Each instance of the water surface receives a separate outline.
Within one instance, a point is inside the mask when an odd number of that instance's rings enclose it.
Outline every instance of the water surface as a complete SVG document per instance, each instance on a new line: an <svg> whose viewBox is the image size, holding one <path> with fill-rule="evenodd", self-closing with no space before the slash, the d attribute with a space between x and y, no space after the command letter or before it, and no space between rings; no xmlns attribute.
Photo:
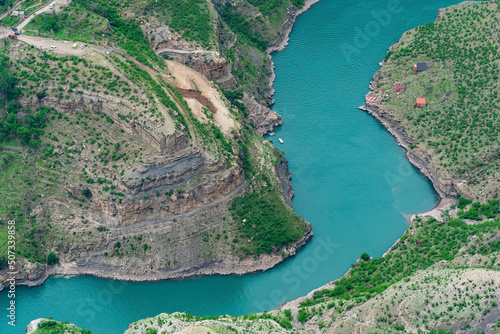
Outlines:
<svg viewBox="0 0 500 334"><path fill-rule="evenodd" d="M172 281L137 283L114 281L89 277L51 277L42 286L33 288L17 287L17 328L9 328L3 310L0 333L23 333L29 321L43 316L70 322L99 334L122 333L131 322L163 312L185 311L196 315L243 314L273 309L343 275L364 251L375 257L382 255L406 229L408 225L403 215L426 211L435 205L437 197L430 183L405 159L403 151L388 132L373 118L357 108L362 105L370 82L389 46L398 40L404 31L434 20L438 9L459 2L455 0L384 1L380 0L324 0L299 17L291 36L289 46L282 52L274 55L277 78L274 110L283 116L283 126L275 130L277 136L272 139L289 160L295 192L293 203L296 212L312 223L315 236L295 257L267 272L237 277L222 277L218 276ZM0 293L0 308L5 310L8 302L6 290ZM276 137L281 137L285 143L280 145Z"/></svg>

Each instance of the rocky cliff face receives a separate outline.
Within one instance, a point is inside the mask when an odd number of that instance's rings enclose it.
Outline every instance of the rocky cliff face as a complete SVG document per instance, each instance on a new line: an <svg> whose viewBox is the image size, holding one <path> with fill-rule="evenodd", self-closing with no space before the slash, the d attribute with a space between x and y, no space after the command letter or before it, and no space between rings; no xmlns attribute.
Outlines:
<svg viewBox="0 0 500 334"><path fill-rule="evenodd" d="M196 57L186 58L188 59L182 59L182 62L186 65L203 74L210 80L215 80L219 82L231 80L233 77L230 72L229 65L225 58L212 58L202 57L204 58Z"/></svg>
<svg viewBox="0 0 500 334"><path fill-rule="evenodd" d="M211 96L217 92L208 81L198 81L199 88L207 100L218 102L214 124L228 127L226 135L214 130L210 124L194 123L197 116L188 114L189 109L173 86L161 86L174 105L176 110L147 89L150 81L142 83L127 79L131 72L122 72L110 58L94 54L95 67L79 64L77 69L82 76L99 76L98 70L113 83L135 93L132 98L118 90L82 87L77 94L49 94L42 98L27 94L18 102L32 110L42 107L52 108L49 125L41 146L50 149L33 168L32 181L43 185L26 194L26 202L37 221L37 228L44 233L44 253L52 251L59 256L61 265L51 266L20 260L19 284L38 285L52 274L88 274L104 277L132 280L151 280L213 274L240 274L269 269L295 253L312 235L311 225L307 223L303 237L291 244L258 257L241 257L231 240L241 235L228 207L235 197L259 188L258 183L248 186L243 173L238 141L242 136L239 126L220 98ZM244 98L250 106L249 117L261 135L280 123L280 117L246 94ZM282 156L277 156L278 165L266 167L278 191L281 187L284 200L290 207L293 194L286 162ZM253 133L249 137L253 155L277 151ZM175 84L195 84L193 71L177 70ZM149 70L152 81L161 76L156 71ZM46 88L56 87L59 83L49 82ZM7 276L2 275L1 287ZM178 119L184 114L184 124ZM255 161L264 160L255 155ZM52 66L54 73L60 70Z"/></svg>
<svg viewBox="0 0 500 334"><path fill-rule="evenodd" d="M248 119L252 123L255 130L259 134L263 135L273 130L274 127L281 125L282 121L280 116L275 112L271 110L267 107L263 105L258 103L253 96L250 96L245 92L241 100L245 105L247 107Z"/></svg>
<svg viewBox="0 0 500 334"><path fill-rule="evenodd" d="M125 193L138 199L134 201L125 201L121 204L105 200L95 200L106 215L107 227L121 227L141 223L141 224L162 222L170 218L191 212L224 198L244 183L240 169L236 167L226 170L223 165L217 164L208 167L205 160L194 162L200 158L200 153L173 161L167 161L157 164L142 166L136 170L128 173L125 179L130 175L137 177L132 178L138 181L131 185L124 183L119 184ZM174 164L178 166L183 163L187 165L177 173L173 170L167 171L164 164ZM190 187L190 183L197 179L201 181L195 187ZM176 189L172 196L163 196L167 191ZM159 192L162 196L155 196Z"/></svg>

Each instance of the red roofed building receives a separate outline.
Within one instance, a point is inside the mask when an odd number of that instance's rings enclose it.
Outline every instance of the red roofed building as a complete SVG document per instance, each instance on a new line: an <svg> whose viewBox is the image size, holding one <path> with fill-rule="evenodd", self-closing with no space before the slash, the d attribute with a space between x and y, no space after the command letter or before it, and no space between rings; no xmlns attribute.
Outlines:
<svg viewBox="0 0 500 334"><path fill-rule="evenodd" d="M396 85L395 88L395 92L398 93L404 92L404 85Z"/></svg>
<svg viewBox="0 0 500 334"><path fill-rule="evenodd" d="M426 105L426 99L424 98L417 98L416 101L416 107L419 108L424 108Z"/></svg>

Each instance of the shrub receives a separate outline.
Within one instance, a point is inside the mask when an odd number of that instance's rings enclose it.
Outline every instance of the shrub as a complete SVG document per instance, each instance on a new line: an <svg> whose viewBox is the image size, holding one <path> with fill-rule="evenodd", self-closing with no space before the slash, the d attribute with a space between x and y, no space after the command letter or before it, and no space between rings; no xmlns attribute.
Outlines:
<svg viewBox="0 0 500 334"><path fill-rule="evenodd" d="M49 252L48 256L47 257L47 264L50 265L60 264L60 260L59 259L53 252Z"/></svg>
<svg viewBox="0 0 500 334"><path fill-rule="evenodd" d="M365 252L365 253L362 254L360 258L362 260L366 262L367 262L371 259L370 258L369 254Z"/></svg>

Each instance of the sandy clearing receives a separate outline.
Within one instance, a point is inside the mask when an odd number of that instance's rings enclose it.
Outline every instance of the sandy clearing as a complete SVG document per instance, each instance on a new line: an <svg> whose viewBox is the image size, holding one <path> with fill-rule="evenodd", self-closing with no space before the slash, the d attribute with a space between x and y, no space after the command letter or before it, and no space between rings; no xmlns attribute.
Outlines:
<svg viewBox="0 0 500 334"><path fill-rule="evenodd" d="M89 54L94 51L102 52L103 48L98 46L90 45L82 49L79 47L82 43L77 43L78 47L73 49L74 42L63 43L63 41L56 41L50 38L39 37L37 36L20 35L17 39L23 42L34 46L40 48L41 46L46 47L45 51L50 52L61 55L68 55L83 56ZM58 50L52 51L48 49L52 46L56 46Z"/></svg>
<svg viewBox="0 0 500 334"><path fill-rule="evenodd" d="M198 100L190 98L185 98L186 101L192 113L200 122L205 123L208 121L207 118L203 112L202 109L204 107Z"/></svg>
<svg viewBox="0 0 500 334"><path fill-rule="evenodd" d="M0 39L3 39L8 37L8 35L11 31L11 30L5 27L1 26L0 27Z"/></svg>
<svg viewBox="0 0 500 334"><path fill-rule="evenodd" d="M409 218L410 223L417 215L421 217L425 216L430 217L432 217L439 221L443 221L443 219L442 215L446 210L450 210L450 209L452 205L457 203L456 199L448 198L442 198L436 207L426 212L420 213L415 215L411 215Z"/></svg>
<svg viewBox="0 0 500 334"><path fill-rule="evenodd" d="M174 80L174 85L183 89L200 90L201 94L210 100L215 107L214 118L215 123L226 135L230 134L232 129L236 128L236 125L228 109L222 100L218 91L208 79L200 73L182 64L172 61L166 60L168 68Z"/></svg>

